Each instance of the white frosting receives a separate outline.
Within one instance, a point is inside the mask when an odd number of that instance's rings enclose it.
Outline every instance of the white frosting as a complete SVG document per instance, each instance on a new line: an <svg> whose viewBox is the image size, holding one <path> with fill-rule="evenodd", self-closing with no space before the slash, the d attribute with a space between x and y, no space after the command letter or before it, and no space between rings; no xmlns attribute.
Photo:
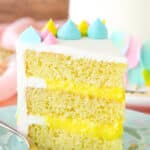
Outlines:
<svg viewBox="0 0 150 150"><path fill-rule="evenodd" d="M28 131L28 127L30 124L37 123L39 124L42 123L42 119L36 116L37 117L29 116L27 114L27 109L25 97L25 88L28 87L45 88L46 86L45 81L39 78L35 78L31 77L32 78L27 78L25 74L24 61L24 53L23 53L19 50L18 49L17 56L17 89L18 93L17 108L17 126L19 131L24 134L27 135Z"/></svg>
<svg viewBox="0 0 150 150"><path fill-rule="evenodd" d="M18 106L17 111L18 115L16 116L18 116L17 121L18 130L22 132L25 135L29 134L28 133L28 129L29 125L34 124L38 124L43 125L45 122L43 118L39 116L27 115L26 101L25 98L25 88L27 87L42 88L46 88L46 84L44 80L39 78L33 78L35 77L26 78L26 76L22 82L21 83L22 83L22 87L21 89L19 85L18 86ZM19 75L18 78L19 82L18 84L20 83L20 81L21 77Z"/></svg>
<svg viewBox="0 0 150 150"><path fill-rule="evenodd" d="M45 119L43 117L34 115L29 115L27 118L28 122L27 120L28 127L29 126L33 124L43 125L46 124Z"/></svg>
<svg viewBox="0 0 150 150"><path fill-rule="evenodd" d="M25 90L26 84L25 84L26 79L24 65L24 57L22 52L20 51L18 51L17 56L17 89L18 93L17 104L17 126L20 131L21 132L25 134L27 133L27 110L25 98Z"/></svg>
<svg viewBox="0 0 150 150"><path fill-rule="evenodd" d="M41 88L46 88L46 84L44 80L40 78L30 77L28 79L27 77L25 81L26 83L26 87L30 87Z"/></svg>
<svg viewBox="0 0 150 150"><path fill-rule="evenodd" d="M27 135L28 133L28 127L33 124L41 125L45 125L46 123L44 117L34 115L30 115L26 116L26 115L21 116L20 114L18 115L22 118L26 117L26 122L24 122L24 123L19 125L18 128L24 135Z"/></svg>
<svg viewBox="0 0 150 150"><path fill-rule="evenodd" d="M121 62L126 63L126 59L122 56L120 50L116 48L113 44L111 40L95 40L87 38L83 38L79 40L59 40L57 44L49 45L41 44L37 44L35 45L31 44L17 43L17 47L18 51L22 51L22 52L27 49L31 49L36 51L39 52L43 51L50 52L58 53L74 57L75 58L87 58L96 60L101 61L117 62Z"/></svg>

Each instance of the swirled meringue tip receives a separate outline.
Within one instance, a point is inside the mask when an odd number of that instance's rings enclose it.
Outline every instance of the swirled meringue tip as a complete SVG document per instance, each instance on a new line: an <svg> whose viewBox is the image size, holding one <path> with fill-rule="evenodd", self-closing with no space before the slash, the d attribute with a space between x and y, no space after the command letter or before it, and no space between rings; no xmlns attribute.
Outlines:
<svg viewBox="0 0 150 150"><path fill-rule="evenodd" d="M19 43L20 42L27 43L31 43L36 44L37 43L41 43L41 38L39 32L31 26L29 27L21 33L19 37L18 38Z"/></svg>
<svg viewBox="0 0 150 150"><path fill-rule="evenodd" d="M82 21L81 22L78 26L78 28L80 31L82 35L83 36L87 36L88 27L89 25L87 21L84 20Z"/></svg>
<svg viewBox="0 0 150 150"><path fill-rule="evenodd" d="M49 19L49 20L45 25L42 30L42 32L45 30L47 30L52 33L52 34L56 36L57 32L57 28L53 20L51 19Z"/></svg>
<svg viewBox="0 0 150 150"><path fill-rule="evenodd" d="M150 69L150 41L145 42L143 45L142 45L140 59L142 64L144 68L149 69Z"/></svg>
<svg viewBox="0 0 150 150"><path fill-rule="evenodd" d="M74 22L71 20L69 20L58 30L57 35L58 38L64 40L79 40L81 38L81 34Z"/></svg>
<svg viewBox="0 0 150 150"><path fill-rule="evenodd" d="M47 45L51 44L49 45L53 44L56 44L57 43L57 39L56 38L52 33L48 33L44 40L43 39L43 43L47 44Z"/></svg>
<svg viewBox="0 0 150 150"><path fill-rule="evenodd" d="M108 36L108 32L106 26L99 20L101 19L98 19L96 20L89 26L88 31L88 37L94 39L106 39Z"/></svg>

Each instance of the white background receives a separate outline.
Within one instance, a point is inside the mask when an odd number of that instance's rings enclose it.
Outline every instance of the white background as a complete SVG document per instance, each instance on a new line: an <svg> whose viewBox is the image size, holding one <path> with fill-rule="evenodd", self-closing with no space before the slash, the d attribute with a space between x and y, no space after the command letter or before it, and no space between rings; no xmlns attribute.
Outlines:
<svg viewBox="0 0 150 150"><path fill-rule="evenodd" d="M143 41L150 39L150 0L70 0L69 15L69 17L75 21L79 22L83 19L90 21L90 22L99 17L100 19L105 18L106 20L107 26L109 29L109 31L120 30L135 36Z"/></svg>

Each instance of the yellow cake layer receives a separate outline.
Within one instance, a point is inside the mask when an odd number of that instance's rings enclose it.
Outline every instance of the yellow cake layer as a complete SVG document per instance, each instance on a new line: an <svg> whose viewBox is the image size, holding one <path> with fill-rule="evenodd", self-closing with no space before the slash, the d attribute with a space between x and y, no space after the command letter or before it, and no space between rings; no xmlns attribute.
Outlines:
<svg viewBox="0 0 150 150"><path fill-rule="evenodd" d="M62 91L58 91L46 89L27 88L26 91L25 95L27 104L27 108L28 114L37 115L53 115L64 118L88 119L95 122L102 123L113 123L117 120L121 120L120 121L124 120L124 111L125 103L119 103L115 101L100 99L87 96L77 95L73 93L64 92Z"/></svg>
<svg viewBox="0 0 150 150"><path fill-rule="evenodd" d="M24 55L25 63L25 71L27 76L30 77L38 77L47 80L61 80L65 81L66 80L73 81L76 83L85 83L91 85L91 84L95 86L100 87L124 88L123 83L123 75L125 71L126 67L126 65L121 63L99 61L87 59L85 58L75 59L69 56L65 56L61 54L57 54L48 52L37 52L30 50L26 50Z"/></svg>
<svg viewBox="0 0 150 150"><path fill-rule="evenodd" d="M101 139L94 137L89 137L86 135L80 135L64 131L65 130L58 129L54 130L52 129L48 126L35 125L31 125L29 128L28 137L37 145L39 150L122 150L122 139L120 138L113 140L107 140Z"/></svg>
<svg viewBox="0 0 150 150"><path fill-rule="evenodd" d="M97 87L93 85L91 85L84 83L78 83L73 81L65 80L47 80L47 87L48 89L57 91L58 90L66 92L73 93L78 95L94 97L102 99L113 100L119 102L123 102L125 99L125 90L121 88L115 88L101 87Z"/></svg>

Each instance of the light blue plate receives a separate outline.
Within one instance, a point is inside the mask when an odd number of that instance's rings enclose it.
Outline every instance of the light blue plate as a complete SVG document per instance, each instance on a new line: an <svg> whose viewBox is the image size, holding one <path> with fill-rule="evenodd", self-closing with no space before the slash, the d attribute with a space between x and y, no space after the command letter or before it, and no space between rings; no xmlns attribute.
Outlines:
<svg viewBox="0 0 150 150"><path fill-rule="evenodd" d="M126 120L125 124L124 129L125 130L123 138L124 144L124 150L150 150L150 115L145 115L145 114L129 110L126 110ZM0 130L0 150L27 150L27 148L25 144L19 139L13 135L12 135L9 133L7 133L1 129ZM16 106L12 106L10 107L0 108L0 120L1 120L5 122L14 127L16 127L15 122L15 118ZM3 142L3 146L2 144Z"/></svg>

